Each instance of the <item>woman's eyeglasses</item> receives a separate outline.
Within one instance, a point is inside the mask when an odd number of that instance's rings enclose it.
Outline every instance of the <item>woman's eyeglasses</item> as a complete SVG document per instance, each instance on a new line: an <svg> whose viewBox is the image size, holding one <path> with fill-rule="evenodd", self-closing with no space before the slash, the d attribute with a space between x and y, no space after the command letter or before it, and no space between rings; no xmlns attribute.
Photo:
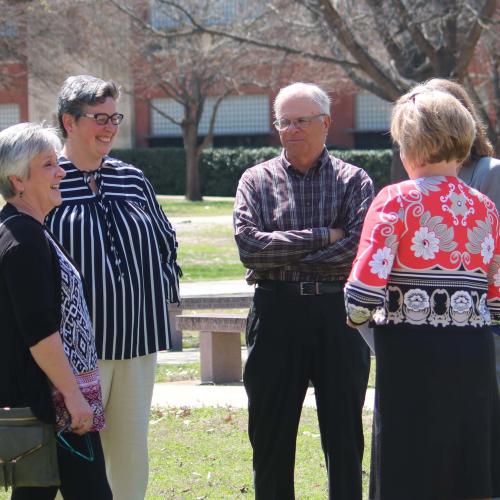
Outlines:
<svg viewBox="0 0 500 500"><path fill-rule="evenodd" d="M94 452L90 438L88 434L84 434L84 440L87 448L86 453L80 451L75 449L67 440L64 435L64 432L68 432L67 428L62 430L58 431L56 437L58 445L60 446L74 455L92 463L94 459Z"/></svg>
<svg viewBox="0 0 500 500"><path fill-rule="evenodd" d="M80 115L88 118L94 119L97 124L101 126L106 125L110 120L113 125L118 125L123 121L124 115L120 113L115 113L111 115L104 113L97 113L93 114L89 113L84 113Z"/></svg>

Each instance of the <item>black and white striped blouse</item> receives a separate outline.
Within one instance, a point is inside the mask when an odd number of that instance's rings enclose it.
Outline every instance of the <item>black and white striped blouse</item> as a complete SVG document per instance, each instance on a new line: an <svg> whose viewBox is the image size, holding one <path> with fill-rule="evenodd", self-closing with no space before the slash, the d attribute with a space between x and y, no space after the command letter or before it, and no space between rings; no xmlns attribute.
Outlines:
<svg viewBox="0 0 500 500"><path fill-rule="evenodd" d="M140 169L106 156L99 169L90 174L79 170L66 158L60 156L59 164L66 172L66 176L61 182L62 204L50 213L46 221L47 226L80 266L90 293L90 308L95 332L97 353L100 359L127 359L170 348L170 329L168 317L168 303L179 301L178 283L179 269L176 263L177 243L174 230L156 200L153 188ZM93 193L89 185L91 175L95 180L99 193Z"/></svg>

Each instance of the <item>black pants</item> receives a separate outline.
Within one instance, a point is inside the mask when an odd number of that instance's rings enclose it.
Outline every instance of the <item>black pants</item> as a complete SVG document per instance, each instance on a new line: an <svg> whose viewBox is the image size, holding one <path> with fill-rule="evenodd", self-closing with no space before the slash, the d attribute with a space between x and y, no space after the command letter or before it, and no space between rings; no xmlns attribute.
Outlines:
<svg viewBox="0 0 500 500"><path fill-rule="evenodd" d="M403 324L395 326L380 326L375 328L375 340L377 359L376 402L374 417L370 490L370 500L448 500L488 498L500 496L500 403L496 382L493 338L488 327L455 327L441 328Z"/></svg>
<svg viewBox="0 0 500 500"><path fill-rule="evenodd" d="M34 488L30 487L21 487L14 489L10 500L54 500L59 488L64 500L112 500L112 493L107 480L103 452L99 432L93 432L89 434L95 457L92 462L86 461L57 445L58 462L61 482L61 487ZM83 437L69 432L65 437L72 447L85 454L87 448Z"/></svg>
<svg viewBox="0 0 500 500"><path fill-rule="evenodd" d="M362 410L368 378L370 360L368 348L357 331L346 326L343 293L314 296L300 296L257 288L247 323L248 358L244 374L244 383L249 399L249 436L253 449L254 477L256 500L275 499L284 500L294 498L294 470L296 438L303 401L310 381L314 384L321 438L329 480L329 497L338 500L358 500L362 499L361 464L364 445L362 426Z"/></svg>

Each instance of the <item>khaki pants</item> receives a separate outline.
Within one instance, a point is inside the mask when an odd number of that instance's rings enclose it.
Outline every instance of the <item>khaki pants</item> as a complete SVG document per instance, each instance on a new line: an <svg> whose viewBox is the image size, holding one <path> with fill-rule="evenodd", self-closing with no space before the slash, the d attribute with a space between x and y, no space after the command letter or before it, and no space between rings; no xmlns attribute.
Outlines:
<svg viewBox="0 0 500 500"><path fill-rule="evenodd" d="M154 383L157 353L149 355L125 360L99 360L99 365L106 420L106 428L100 433L103 447L108 479L115 499L120 500L144 500L147 487L149 471L147 438L151 402Z"/></svg>

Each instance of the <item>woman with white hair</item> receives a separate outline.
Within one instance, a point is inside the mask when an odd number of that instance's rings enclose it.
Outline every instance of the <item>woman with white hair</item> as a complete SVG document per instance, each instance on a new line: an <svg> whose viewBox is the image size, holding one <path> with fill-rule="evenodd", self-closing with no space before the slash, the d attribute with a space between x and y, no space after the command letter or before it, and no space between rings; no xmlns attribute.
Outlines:
<svg viewBox="0 0 500 500"><path fill-rule="evenodd" d="M104 459L98 430L104 427L104 417L92 326L85 300L81 276L74 264L44 225L44 220L49 211L61 203L59 185L66 172L57 163L56 149L61 146L55 131L30 123L22 123L0 131L0 193L7 202L0 214L0 315L2 322L0 341L0 407L30 407L34 415L42 421L54 424L58 437L57 453L60 478L60 490L65 500L111 499L112 495L106 477ZM54 499L59 486L47 487L14 487L11 499Z"/></svg>
<svg viewBox="0 0 500 500"><path fill-rule="evenodd" d="M475 135L475 123L470 113L451 94L419 86L399 99L393 110L391 133L401 152L401 158L410 180L388 186L381 191L371 205L365 220L357 256L345 289L348 323L355 328L370 321L374 327L377 360L375 429L370 498L385 500L433 500L485 499L500 495L500 402L495 379L493 339L490 324L500 324L500 245L498 212L493 202L480 192L468 186L457 177L458 166L468 158Z"/></svg>

